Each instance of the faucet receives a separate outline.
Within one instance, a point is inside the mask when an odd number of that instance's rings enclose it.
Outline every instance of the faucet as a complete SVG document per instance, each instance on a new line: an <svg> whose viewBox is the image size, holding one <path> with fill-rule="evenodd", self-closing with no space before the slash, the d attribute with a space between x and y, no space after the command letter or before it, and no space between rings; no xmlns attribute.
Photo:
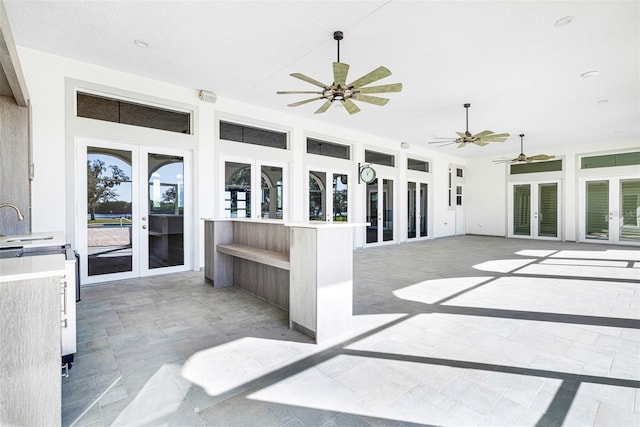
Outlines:
<svg viewBox="0 0 640 427"><path fill-rule="evenodd" d="M0 203L0 208L5 207L10 207L14 209L16 211L18 218L19 221L23 221L24 219L24 217L20 210L16 205L9 203Z"/></svg>

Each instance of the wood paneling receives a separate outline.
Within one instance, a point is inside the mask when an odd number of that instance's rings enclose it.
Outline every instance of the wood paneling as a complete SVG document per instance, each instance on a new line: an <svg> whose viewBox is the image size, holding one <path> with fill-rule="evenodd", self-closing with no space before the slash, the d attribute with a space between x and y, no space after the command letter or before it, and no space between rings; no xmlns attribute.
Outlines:
<svg viewBox="0 0 640 427"><path fill-rule="evenodd" d="M0 97L0 203L11 203L17 205L26 219L19 221L16 212L11 208L0 208L0 234L9 235L30 233L30 196L29 161L28 108L18 106L12 98ZM64 205L64 200L60 200L60 204Z"/></svg>
<svg viewBox="0 0 640 427"><path fill-rule="evenodd" d="M0 394L2 403L0 407L0 425L23 426L53 426L61 424L61 395L60 304L61 276L52 276L43 278L4 282L0 284L0 310L3 314L0 329L0 346L2 353L0 360Z"/></svg>

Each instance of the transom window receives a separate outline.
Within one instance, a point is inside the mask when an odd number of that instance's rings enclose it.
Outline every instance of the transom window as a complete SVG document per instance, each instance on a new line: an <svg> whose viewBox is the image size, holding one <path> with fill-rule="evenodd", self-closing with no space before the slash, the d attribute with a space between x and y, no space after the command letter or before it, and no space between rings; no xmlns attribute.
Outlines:
<svg viewBox="0 0 640 427"><path fill-rule="evenodd" d="M581 159L581 169L585 169L605 167L625 166L632 165L640 165L640 152L631 152L627 153L623 153L606 155L583 157Z"/></svg>
<svg viewBox="0 0 640 427"><path fill-rule="evenodd" d="M283 132L265 129L244 125L222 121L220 121L220 126L219 135L220 139L250 144L282 149L287 149L287 133Z"/></svg>
<svg viewBox="0 0 640 427"><path fill-rule="evenodd" d="M312 138L307 138L307 153L350 160L350 146L341 144L334 143Z"/></svg>
<svg viewBox="0 0 640 427"><path fill-rule="evenodd" d="M425 172L429 172L429 162L422 160L410 158L407 158L407 169L416 171Z"/></svg>
<svg viewBox="0 0 640 427"><path fill-rule="evenodd" d="M131 125L187 134L191 134L191 113L178 111L102 96L77 91L76 98L76 113L79 117Z"/></svg>
<svg viewBox="0 0 640 427"><path fill-rule="evenodd" d="M553 160L553 161L525 163L514 164L510 166L510 175L543 172L562 171L562 160Z"/></svg>
<svg viewBox="0 0 640 427"><path fill-rule="evenodd" d="M369 150L365 150L365 162L387 166L395 167L395 156L390 154L373 151Z"/></svg>

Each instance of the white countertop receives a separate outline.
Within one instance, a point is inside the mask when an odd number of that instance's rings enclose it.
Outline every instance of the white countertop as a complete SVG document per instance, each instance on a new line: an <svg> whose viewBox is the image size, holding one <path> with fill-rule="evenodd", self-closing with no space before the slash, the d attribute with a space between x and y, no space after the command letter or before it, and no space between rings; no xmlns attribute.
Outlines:
<svg viewBox="0 0 640 427"><path fill-rule="evenodd" d="M62 246L66 244L66 241L64 232L58 231L52 232L37 232L20 235L9 235L0 237L0 247L19 247L30 248L52 246Z"/></svg>
<svg viewBox="0 0 640 427"><path fill-rule="evenodd" d="M4 282L39 278L59 275L64 277L65 271L65 256L61 254L15 257L0 259L0 283Z"/></svg>
<svg viewBox="0 0 640 427"><path fill-rule="evenodd" d="M202 218L200 219L206 221L222 222L226 221L235 222L264 223L275 224L281 224L287 227L312 228L337 228L360 227L369 226L371 223L365 223L343 222L339 221L333 222L325 222L321 221L313 222L283 222L282 220L268 219L237 218Z"/></svg>

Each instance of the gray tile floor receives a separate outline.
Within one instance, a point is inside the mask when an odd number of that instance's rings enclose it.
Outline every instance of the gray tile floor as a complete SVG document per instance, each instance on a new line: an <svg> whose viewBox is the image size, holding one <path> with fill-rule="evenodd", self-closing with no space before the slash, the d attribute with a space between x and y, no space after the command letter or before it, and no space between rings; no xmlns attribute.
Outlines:
<svg viewBox="0 0 640 427"><path fill-rule="evenodd" d="M352 332L329 343L316 345L304 335L288 329L286 313L236 288L215 289L204 283L203 274L197 272L104 283L83 288L81 301L78 305L78 353L69 378L63 380L63 426L139 425L144 426L370 426L440 425L453 426L640 426L640 252L639 248L469 236L371 248L354 252L354 315Z"/></svg>

